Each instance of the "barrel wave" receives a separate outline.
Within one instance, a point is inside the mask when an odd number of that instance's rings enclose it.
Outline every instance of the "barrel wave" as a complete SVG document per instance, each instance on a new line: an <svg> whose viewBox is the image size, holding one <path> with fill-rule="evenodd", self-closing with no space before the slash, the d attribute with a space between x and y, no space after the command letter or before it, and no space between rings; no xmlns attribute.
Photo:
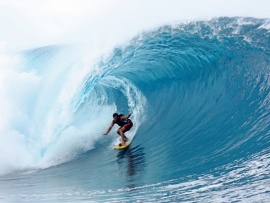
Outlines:
<svg viewBox="0 0 270 203"><path fill-rule="evenodd" d="M11 123L5 133L20 134L20 142L9 139L8 144L19 156L8 158L0 155L2 167L0 198L4 201L73 202L95 201L106 202L235 202L265 202L269 199L270 169L270 93L270 24L268 19L240 18L217 18L207 21L197 21L164 26L141 33L128 42L111 50L110 54L103 55L96 63L83 64L83 54L72 46L49 46L26 51L20 54L25 63L18 73L30 76L26 97L19 97L20 104L16 104L15 97L10 97L10 101L21 110L22 117L28 119L7 119ZM126 135L133 140L129 149L114 152L111 147L119 141L115 126L108 136L103 136L110 124L114 112L126 114L131 113L134 126ZM10 151L5 152L10 155Z"/></svg>

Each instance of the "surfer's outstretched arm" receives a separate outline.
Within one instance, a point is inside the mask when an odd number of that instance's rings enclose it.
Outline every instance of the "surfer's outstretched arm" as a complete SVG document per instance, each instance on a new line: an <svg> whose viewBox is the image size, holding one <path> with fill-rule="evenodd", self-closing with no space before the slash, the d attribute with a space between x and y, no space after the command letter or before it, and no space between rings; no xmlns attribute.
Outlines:
<svg viewBox="0 0 270 203"><path fill-rule="evenodd" d="M113 120L107 131L104 135L107 135L110 131L114 125L115 123Z"/></svg>

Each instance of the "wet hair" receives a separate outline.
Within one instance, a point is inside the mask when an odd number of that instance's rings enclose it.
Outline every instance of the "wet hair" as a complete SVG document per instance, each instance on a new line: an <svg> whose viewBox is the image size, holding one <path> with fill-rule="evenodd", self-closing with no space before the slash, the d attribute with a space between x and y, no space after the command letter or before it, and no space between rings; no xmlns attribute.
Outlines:
<svg viewBox="0 0 270 203"><path fill-rule="evenodd" d="M114 112L113 117L118 116L118 113L115 113Z"/></svg>

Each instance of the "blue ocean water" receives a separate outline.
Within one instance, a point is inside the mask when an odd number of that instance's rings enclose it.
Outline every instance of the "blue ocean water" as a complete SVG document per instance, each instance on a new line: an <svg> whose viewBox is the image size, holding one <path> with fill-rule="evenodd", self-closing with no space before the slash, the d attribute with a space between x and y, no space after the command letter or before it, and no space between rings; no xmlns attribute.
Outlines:
<svg viewBox="0 0 270 203"><path fill-rule="evenodd" d="M15 96L10 101L21 108L20 115L10 122L7 136L21 137L19 140L9 140L8 147L13 151L5 150L5 156L1 156L0 202L270 202L270 196L270 53L270 21L266 19L242 18L216 18L208 21L198 21L168 25L141 33L125 44L114 48L110 53L100 57L95 63L84 63L84 55L72 46L52 46L37 48L20 53L23 63L18 72L25 76L22 80L30 83L25 94L15 101ZM133 142L128 149L120 151L112 150L112 146L120 141L115 126L108 136L103 136L110 124L114 112L126 114L130 113L135 126L126 134ZM21 90L18 82L14 94ZM12 153L17 155L9 157Z"/></svg>

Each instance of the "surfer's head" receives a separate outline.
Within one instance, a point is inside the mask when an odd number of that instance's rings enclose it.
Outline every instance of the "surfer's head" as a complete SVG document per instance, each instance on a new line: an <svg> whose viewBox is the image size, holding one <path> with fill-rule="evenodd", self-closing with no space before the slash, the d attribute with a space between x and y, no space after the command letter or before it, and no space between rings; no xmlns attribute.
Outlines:
<svg viewBox="0 0 270 203"><path fill-rule="evenodd" d="M114 113L113 116L114 120L117 120L118 118L118 113Z"/></svg>

